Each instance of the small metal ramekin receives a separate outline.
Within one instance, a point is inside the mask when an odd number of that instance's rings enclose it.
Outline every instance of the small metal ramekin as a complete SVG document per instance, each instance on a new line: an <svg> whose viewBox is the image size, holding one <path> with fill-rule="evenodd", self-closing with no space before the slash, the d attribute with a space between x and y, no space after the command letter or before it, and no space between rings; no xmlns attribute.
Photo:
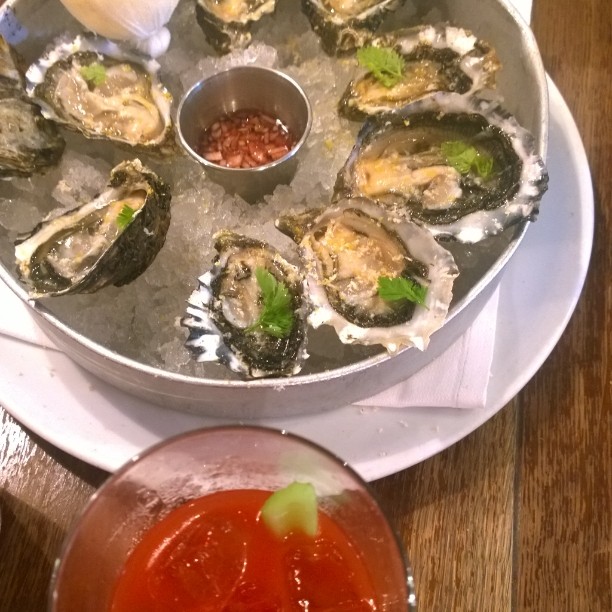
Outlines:
<svg viewBox="0 0 612 612"><path fill-rule="evenodd" d="M289 184L297 168L297 155L307 138L312 124L312 110L306 94L297 82L280 71L257 66L239 66L216 74L193 85L180 101L177 114L177 129L180 142L188 153L201 164L212 181L221 185L230 193L238 194L248 202L253 203L260 201L264 195L271 193L278 184ZM227 168L206 160L196 152L197 143L203 131L221 116L242 109L256 109L279 119L298 139L292 150L283 157L273 162L253 168Z"/></svg>

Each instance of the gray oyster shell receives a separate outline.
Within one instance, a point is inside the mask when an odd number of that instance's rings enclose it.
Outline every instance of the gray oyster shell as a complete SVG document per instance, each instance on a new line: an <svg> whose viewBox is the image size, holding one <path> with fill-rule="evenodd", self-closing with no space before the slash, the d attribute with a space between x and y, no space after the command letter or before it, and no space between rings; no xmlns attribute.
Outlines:
<svg viewBox="0 0 612 612"><path fill-rule="evenodd" d="M356 120L362 120L368 116L396 110L416 100L439 91L447 91L471 95L481 90L495 88L496 72L501 68L497 53L484 41L480 40L470 32L462 28L441 24L436 26L426 25L396 31L377 37L371 42L374 46L392 48L402 56L405 62L403 77L396 85L387 88L368 72L364 71L349 83L339 103L339 112L345 117Z"/></svg>
<svg viewBox="0 0 612 612"><path fill-rule="evenodd" d="M364 124L353 149L337 177L334 200L350 197L368 197L374 199L398 217L408 217L424 226L437 237L452 238L465 243L474 243L495 234L524 219L534 220L548 184L548 174L543 161L536 152L533 136L518 124L515 118L493 101L441 92L411 104L398 111L369 118ZM489 177L484 178L472 170L463 174L453 167L442 151L442 143L464 142L494 160Z"/></svg>
<svg viewBox="0 0 612 612"><path fill-rule="evenodd" d="M43 171L57 163L63 154L65 143L54 123L44 118L39 107L27 98L24 89L24 78L19 66L19 60L15 52L1 36L0 39L0 178L20 176L28 177L35 173Z"/></svg>
<svg viewBox="0 0 612 612"><path fill-rule="evenodd" d="M226 230L215 233L215 247L218 252L212 269L199 278L199 285L189 298L185 316L180 323L190 331L186 344L198 362L219 361L231 369L247 378L256 378L274 376L290 376L299 372L307 356L306 349L305 319L307 306L304 297L304 283L302 275L298 269L284 260L280 254L267 243ZM287 337L278 338L262 331L245 331L258 319L262 306L261 291L255 276L255 269L262 267L272 274L277 281L284 283L291 297L291 307L294 314L293 325Z"/></svg>
<svg viewBox="0 0 612 612"><path fill-rule="evenodd" d="M1 35L0 37L0 89L5 89L17 91L23 91L25 87L24 77L20 65L20 60L16 52L6 41Z"/></svg>
<svg viewBox="0 0 612 612"><path fill-rule="evenodd" d="M342 342L369 345L381 343L391 354L411 345L425 351L431 334L444 323L452 297L452 286L458 271L452 255L438 243L427 230L409 221L398 222L390 218L385 210L364 197L339 202L336 207L309 211L300 215L288 215L278 219L275 226L298 244L305 265L309 299L313 308L307 320L315 328L325 324L333 326ZM406 278L427 288L425 302L422 306L406 300L386 301L377 294L379 277Z"/></svg>
<svg viewBox="0 0 612 612"><path fill-rule="evenodd" d="M147 269L163 246L170 221L170 192L166 184L152 171L136 159L122 162L113 169L106 189L92 201L54 218L48 218L35 227L31 233L16 242L15 251L18 275L30 287L30 296L34 298L75 293L92 293L110 284L120 286L131 282ZM126 205L132 209L133 215L127 224L118 222L117 218Z"/></svg>
<svg viewBox="0 0 612 612"><path fill-rule="evenodd" d="M361 47L369 41L388 13L398 9L406 0L302 0L302 10L308 18L314 31L320 38L323 50L330 55L340 55Z"/></svg>
<svg viewBox="0 0 612 612"><path fill-rule="evenodd" d="M251 42L251 26L265 15L272 13L275 9L276 0L196 0L196 18L209 43L219 53L224 54L236 49L246 48Z"/></svg>
<svg viewBox="0 0 612 612"><path fill-rule="evenodd" d="M156 61L124 50L118 45L105 39L92 36L77 36L74 40L57 42L46 54L28 68L26 74L27 94L40 105L45 116L68 128L79 132L88 138L110 140L133 151L166 156L175 154L177 150L171 116L172 96L158 78L159 65ZM102 70L101 81L86 76L86 70L93 67Z"/></svg>

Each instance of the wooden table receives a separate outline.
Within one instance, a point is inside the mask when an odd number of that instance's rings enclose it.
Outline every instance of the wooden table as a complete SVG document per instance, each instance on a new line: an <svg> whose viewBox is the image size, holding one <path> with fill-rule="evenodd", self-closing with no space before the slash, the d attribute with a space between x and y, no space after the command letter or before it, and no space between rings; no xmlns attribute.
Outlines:
<svg viewBox="0 0 612 612"><path fill-rule="evenodd" d="M416 466L373 483L410 551L421 610L438 612L524 610L565 612L612 611L612 343L612 252L611 143L612 88L610 74L612 13L609 0L535 0L533 25L547 69L562 92L579 126L591 165L596 193L596 232L592 264L583 295L568 328L550 358L518 396L481 428L448 450ZM51 568L69 524L107 474L67 455L25 430L0 408L0 505L3 513L0 534L0 610L4 612L33 612L44 609Z"/></svg>

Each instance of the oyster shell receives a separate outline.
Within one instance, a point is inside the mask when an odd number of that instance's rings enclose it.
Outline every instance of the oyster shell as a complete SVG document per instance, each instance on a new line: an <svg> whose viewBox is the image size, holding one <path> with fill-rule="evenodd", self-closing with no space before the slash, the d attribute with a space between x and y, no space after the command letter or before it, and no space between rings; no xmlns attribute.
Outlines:
<svg viewBox="0 0 612 612"><path fill-rule="evenodd" d="M270 376L289 376L299 372L307 355L305 348L306 337L304 324L306 307L303 292L303 278L298 269L285 261L275 249L266 243L226 230L215 233L215 247L218 252L212 270L199 277L199 286L188 299L187 316L181 320L181 324L190 330L186 345L199 361L221 361L233 371L251 378ZM263 268L273 275L277 282L284 284L289 293L293 322L287 335L278 337L257 329L249 329L258 319L263 309L263 296L256 275L257 268Z"/></svg>
<svg viewBox="0 0 612 612"><path fill-rule="evenodd" d="M405 61L402 80L391 87L386 87L369 72L365 72L349 83L339 103L339 112L348 118L361 120L368 116L394 110L418 99L439 91L450 91L470 95L482 89L495 87L496 71L501 67L495 51L486 42L482 41L465 29L446 25L427 25L397 31L377 38L372 44L381 47L394 48Z"/></svg>
<svg viewBox="0 0 612 612"><path fill-rule="evenodd" d="M383 209L363 197L339 202L336 207L326 210L313 210L301 215L280 217L276 222L277 228L298 243L306 267L309 296L313 309L307 320L315 328L323 324L333 325L342 343L381 344L392 354L403 347L414 346L422 350L427 347L430 335L444 323L452 296L452 286L458 271L451 253L438 244L429 232L416 224L406 221L399 223L391 220ZM407 300L387 301L378 294L378 282L381 277L406 279L428 288L423 306Z"/></svg>
<svg viewBox="0 0 612 612"><path fill-rule="evenodd" d="M24 78L21 70L19 66L20 61L15 51L6 41L1 35L0 38L0 89L6 89L14 91L23 91L25 86Z"/></svg>
<svg viewBox="0 0 612 612"><path fill-rule="evenodd" d="M388 12L394 11L403 4L406 0L302 0L302 9L308 18L314 31L320 37L323 50L330 55L339 55L360 47L372 38L374 32L380 25Z"/></svg>
<svg viewBox="0 0 612 612"><path fill-rule="evenodd" d="M466 243L477 242L523 219L535 220L541 199L547 188L548 176L544 163L535 151L534 139L515 119L495 102L453 93L438 93L407 106L399 111L368 119L360 131L357 142L337 178L334 199L363 196L377 200L397 216L408 216L424 226L436 236L451 237ZM472 166L460 172L448 157L445 147L456 143L472 151L474 156L490 160L489 173L480 173Z"/></svg>
<svg viewBox="0 0 612 612"><path fill-rule="evenodd" d="M154 60L124 51L116 44L101 38L79 36L72 41L58 43L26 71L27 93L41 105L44 115L71 129L78 131L88 138L107 139L119 144L127 145L134 150L169 156L177 151L170 112L173 97L158 79L159 64Z"/></svg>
<svg viewBox="0 0 612 612"><path fill-rule="evenodd" d="M25 94L23 74L20 70L16 53L4 39L0 37L0 178L19 176L27 177L44 170L58 162L63 152L65 145L54 124L43 117L38 106L29 100Z"/></svg>
<svg viewBox="0 0 612 612"><path fill-rule="evenodd" d="M246 48L250 43L251 39L250 26L265 15L271 13L275 10L276 0L196 0L196 18L208 41L218 53L226 53L234 49Z"/></svg>
<svg viewBox="0 0 612 612"><path fill-rule="evenodd" d="M170 222L170 193L165 183L153 172L136 159L122 162L112 170L107 189L93 200L60 216L44 220L27 236L17 242L15 249L17 268L20 277L31 289L30 295L34 298L75 293L91 293L110 284L121 286L134 280L150 265L163 245Z"/></svg>

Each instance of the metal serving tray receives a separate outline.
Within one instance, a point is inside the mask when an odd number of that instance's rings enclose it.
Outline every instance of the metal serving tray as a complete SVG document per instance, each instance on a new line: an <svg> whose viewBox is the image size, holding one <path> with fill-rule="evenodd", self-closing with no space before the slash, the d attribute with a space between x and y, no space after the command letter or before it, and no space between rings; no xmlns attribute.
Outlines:
<svg viewBox="0 0 612 612"><path fill-rule="evenodd" d="M497 284L498 276L518 246L530 222L523 222L507 230L501 235L472 246L449 245L462 271L455 285L453 301L446 324L433 335L429 348L423 353L411 347L391 356L377 348L346 347L341 362L331 367L310 361L301 373L291 378L244 381L235 377L220 365L203 366L202 377L178 374L122 354L74 328L55 311L53 299L30 301L22 284L16 280L12 236L0 226L0 277L29 306L36 321L55 343L81 366L121 389L164 406L206 414L244 419L322 411L368 397L412 375L443 352L467 329ZM503 95L505 107L534 135L540 155L545 158L548 121L548 105L545 75L538 49L532 33L514 8L504 0L409 0L409 6L416 8L418 16L398 14L397 19L417 25L420 16L433 9L438 19L469 29L495 47L503 66L498 78L498 91ZM77 33L81 29L56 0L9 0L0 10L0 25L24 39L15 48L31 63L60 32L52 24L46 27L38 20L33 29L29 17L47 8L51 12L65 11L65 28ZM321 342L338 342L333 334L327 333ZM0 198L5 197L6 183L0 185ZM191 287L182 289L187 297L195 284ZM280 0L295 3L295 11L299 10L297 0ZM202 53L209 52L203 43ZM30 180L36 186L36 176Z"/></svg>

